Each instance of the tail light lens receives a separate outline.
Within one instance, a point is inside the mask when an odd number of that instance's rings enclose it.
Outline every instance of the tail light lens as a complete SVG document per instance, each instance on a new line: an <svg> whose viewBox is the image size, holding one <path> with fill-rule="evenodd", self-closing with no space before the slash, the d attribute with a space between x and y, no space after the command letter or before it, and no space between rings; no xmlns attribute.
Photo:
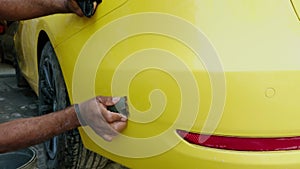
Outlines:
<svg viewBox="0 0 300 169"><path fill-rule="evenodd" d="M178 135L182 137L183 139L192 144L195 144L201 146L213 148L229 150L246 151L272 151L293 150L299 150L300 148L300 137L293 137L263 138L241 137L224 136L208 135L188 132L183 130L177 130Z"/></svg>
<svg viewBox="0 0 300 169"><path fill-rule="evenodd" d="M4 34L5 29L3 25L0 25L0 34Z"/></svg>

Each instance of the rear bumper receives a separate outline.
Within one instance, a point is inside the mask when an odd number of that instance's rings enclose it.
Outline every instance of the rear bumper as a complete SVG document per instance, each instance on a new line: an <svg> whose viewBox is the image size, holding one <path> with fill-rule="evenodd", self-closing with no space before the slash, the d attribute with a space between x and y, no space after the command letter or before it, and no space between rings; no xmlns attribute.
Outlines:
<svg viewBox="0 0 300 169"><path fill-rule="evenodd" d="M218 169L220 168L225 169L277 169L290 168L295 169L300 167L300 163L299 159L300 155L300 151L291 151L269 152L256 152L238 151L234 151L214 149L190 145L190 143L182 142L172 150L165 155L173 158L173 164L170 159L170 162L168 168L171 164L173 168L195 168ZM162 168L165 166L161 166L158 168Z"/></svg>
<svg viewBox="0 0 300 169"><path fill-rule="evenodd" d="M183 112L183 119L180 119L180 113L176 114L175 104L168 104L161 117L150 123L136 123L130 120L127 129L122 133L125 137L119 137L111 143L105 143L99 138L91 140L82 131L81 135L84 141L86 147L117 162L134 169L172 168L179 169L186 168L191 169L195 168L214 169L281 169L285 168L300 169L300 150L278 151L240 151L216 149L191 144L185 141L176 133L176 129L182 129L188 131L199 133L206 121L208 112L209 104L205 104L209 97L207 93L203 92L208 87L201 85L199 85L200 95L202 95L197 118L195 120L192 128L188 128L186 118L192 110L193 106L188 106ZM296 113L300 106L298 102L300 93L296 86L299 86L300 82L297 77L299 77L299 71L277 71L273 72L225 72L227 82L226 91L227 95L224 111L216 128L213 134L217 135L242 137L269 138L295 137L299 135L299 113ZM166 150L150 156L139 156L160 148L166 148ZM143 89L148 85L143 85L143 88L135 88L141 96L142 92L149 93ZM170 92L170 100L179 98L174 95L175 92ZM172 127L170 135L161 136ZM131 109L131 115L138 113ZM152 138L157 136L162 138L155 140ZM131 156L122 156L128 152ZM159 99L153 99L154 103L159 101ZM204 130L200 133L210 133ZM272 88L275 92L268 92ZM142 84L148 84L144 80ZM139 103L145 105L139 99ZM194 105L190 101L188 105ZM183 121L174 122L179 119ZM202 110L206 105L207 109ZM190 115L187 119L193 118ZM148 114L152 115L150 111ZM130 140L129 137L134 138ZM138 155L131 155L135 153Z"/></svg>
<svg viewBox="0 0 300 169"><path fill-rule="evenodd" d="M84 141L87 148L94 150L98 153L126 166L133 169L151 169L155 168L160 169L169 168L180 169L185 168L192 169L196 168L213 169L281 169L285 168L294 169L299 169L300 165L300 150L284 151L259 151L255 152L247 151L238 151L226 150L210 148L194 145L182 140L170 150L156 156L145 158L129 158L116 155L104 150L98 146L92 141L82 132ZM124 151L128 151L128 147L120 146L114 143L107 143ZM151 145L146 145L139 151L146 151ZM116 139L117 143L120 140ZM162 144L158 142L157 144ZM95 148L95 146L99 147Z"/></svg>

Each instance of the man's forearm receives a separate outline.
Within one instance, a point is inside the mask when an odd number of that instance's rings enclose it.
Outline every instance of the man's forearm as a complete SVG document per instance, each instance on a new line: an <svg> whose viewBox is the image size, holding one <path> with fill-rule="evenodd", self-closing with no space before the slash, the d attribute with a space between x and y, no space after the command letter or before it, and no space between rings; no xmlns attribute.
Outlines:
<svg viewBox="0 0 300 169"><path fill-rule="evenodd" d="M33 18L47 15L57 13L64 13L71 12L67 3L67 0L0 0L0 19L9 20L18 20L29 19Z"/></svg>
<svg viewBox="0 0 300 169"><path fill-rule="evenodd" d="M23 148L34 145L47 140L66 131L79 127L80 125L75 112L74 107L70 107L61 111L49 114L43 116L24 119L15 120L10 122L0 124L0 153L11 151Z"/></svg>

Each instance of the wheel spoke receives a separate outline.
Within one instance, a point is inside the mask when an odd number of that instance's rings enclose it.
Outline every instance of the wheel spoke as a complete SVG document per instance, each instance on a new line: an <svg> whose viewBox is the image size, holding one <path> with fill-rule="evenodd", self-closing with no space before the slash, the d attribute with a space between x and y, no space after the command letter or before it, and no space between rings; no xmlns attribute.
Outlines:
<svg viewBox="0 0 300 169"><path fill-rule="evenodd" d="M53 83L54 80L52 76L52 71L53 73L51 65L48 61L47 59L44 64L42 68L43 70L42 74L43 79L41 79L43 86L41 86L43 94L45 94L46 98L51 99L49 100L53 100L54 97L55 99L55 91L54 89L55 87Z"/></svg>
<svg viewBox="0 0 300 169"><path fill-rule="evenodd" d="M46 97L43 99L46 99L47 103L48 103L52 104L53 100L54 97L52 93L54 92L48 90L51 90L46 88L47 87L42 87L41 90L42 93L40 93L44 95L42 96Z"/></svg>
<svg viewBox="0 0 300 169"><path fill-rule="evenodd" d="M53 91L53 87L51 82L52 80L51 78L50 80L49 73L49 69L47 69L44 65L43 70L44 74L46 83L47 83L47 87L51 88Z"/></svg>

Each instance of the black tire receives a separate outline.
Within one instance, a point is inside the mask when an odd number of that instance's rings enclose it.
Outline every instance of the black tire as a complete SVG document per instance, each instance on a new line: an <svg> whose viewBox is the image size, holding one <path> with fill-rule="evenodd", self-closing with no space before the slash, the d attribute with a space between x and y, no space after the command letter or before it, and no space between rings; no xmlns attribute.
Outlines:
<svg viewBox="0 0 300 169"><path fill-rule="evenodd" d="M103 157L84 148L78 131L79 130L75 129L64 133L49 140L44 143L44 151L40 152L40 158L39 164L41 169L48 168L52 169L55 168L80 169L97 168L105 168L113 162ZM60 110L70 105L67 90L65 84L57 58L53 48L50 42L47 42L42 51L39 67L39 111L40 115L41 115Z"/></svg>

